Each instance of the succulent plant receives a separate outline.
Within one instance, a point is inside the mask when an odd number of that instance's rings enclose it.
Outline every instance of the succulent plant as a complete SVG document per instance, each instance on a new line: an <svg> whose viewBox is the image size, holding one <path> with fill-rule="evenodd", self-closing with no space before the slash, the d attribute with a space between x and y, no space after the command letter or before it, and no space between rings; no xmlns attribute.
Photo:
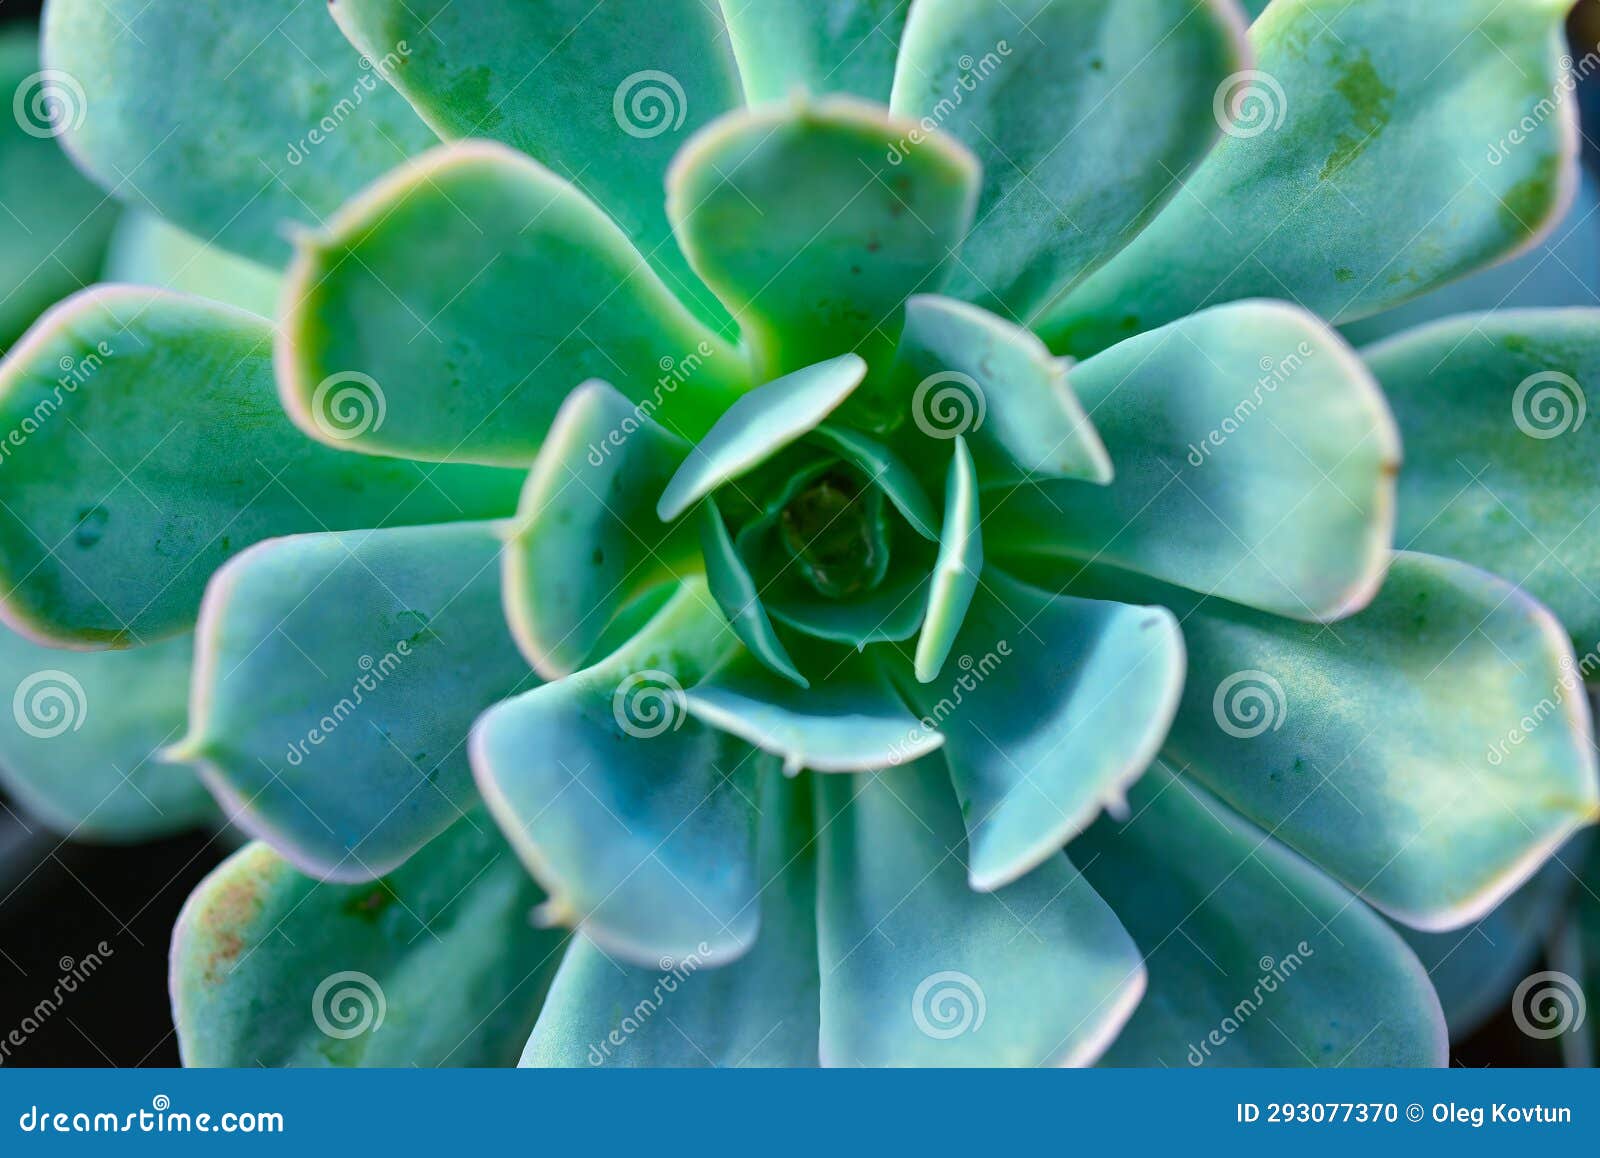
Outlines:
<svg viewBox="0 0 1600 1158"><path fill-rule="evenodd" d="M193 1064L1441 1064L1447 1043L1439 997L1396 924L1436 932L1483 919L1600 809L1588 712L1570 637L1596 639L1600 557L1571 525L1595 476L1579 408L1600 336L1591 312L1495 313L1418 329L1357 356L1337 331L1534 245L1568 204L1575 178L1558 0L1275 0L1249 30L1233 0L606 1L336 0L330 4L50 0L45 62L83 90L61 138L86 172L147 214L122 252L126 285L92 289L53 308L0 366L0 423L43 414L0 471L0 612L79 686L79 713L137 692L171 736L93 735L107 764L148 746L197 771L230 819L257 837L195 891L174 934L171 995L184 1059ZM256 312L286 264L272 319Z"/></svg>

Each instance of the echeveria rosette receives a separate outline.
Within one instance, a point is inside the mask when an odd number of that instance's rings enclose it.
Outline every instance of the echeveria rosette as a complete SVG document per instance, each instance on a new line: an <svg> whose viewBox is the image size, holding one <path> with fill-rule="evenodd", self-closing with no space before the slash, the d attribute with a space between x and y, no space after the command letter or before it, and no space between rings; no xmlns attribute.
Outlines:
<svg viewBox="0 0 1600 1158"><path fill-rule="evenodd" d="M1485 132L1517 125L1557 84L1560 3L1471 1L1421 17L1401 0L1277 0L1250 30L1229 0L854 3L741 5L345 1L308 7L51 0L46 26L53 62L89 87L86 119L67 139L86 169L190 232L269 264L294 248L275 322L171 291L104 288L58 306L0 369L0 408L13 421L51 387L58 358L106 343L102 367L0 478L7 620L50 644L144 652L198 630L187 736L169 754L196 767L239 823L262 837L196 890L174 936L173 992L184 1056L193 1063L874 1064L1206 1063L1437 1064L1445 1057L1440 1005L1414 953L1379 915L1435 931L1482 918L1597 810L1587 709L1572 702L1496 761L1488 753L1574 661L1566 633L1520 589L1440 554L1392 553L1400 440L1376 379L1324 321L1373 314L1531 243L1565 204L1573 141L1564 105L1499 166L1481 160ZM1230 84L1268 73L1286 108L1265 132L1228 120ZM318 140L310 130L355 85L364 92Z"/></svg>

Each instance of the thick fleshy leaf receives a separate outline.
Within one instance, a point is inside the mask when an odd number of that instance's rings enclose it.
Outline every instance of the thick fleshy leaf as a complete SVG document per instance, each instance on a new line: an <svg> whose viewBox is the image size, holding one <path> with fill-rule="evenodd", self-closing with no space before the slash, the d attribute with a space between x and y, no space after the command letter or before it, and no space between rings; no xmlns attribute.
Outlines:
<svg viewBox="0 0 1600 1158"><path fill-rule="evenodd" d="M845 354L792 372L749 391L735 401L695 446L661 494L655 511L662 521L674 520L720 485L735 480L818 426L857 388L866 373L866 363L856 354Z"/></svg>
<svg viewBox="0 0 1600 1158"><path fill-rule="evenodd" d="M1121 248L1175 194L1186 172L1205 155L1219 131L1211 106L1215 89L1249 57L1243 27L1229 0L1101 0L1014 0L992 5L963 0L918 0L907 23L891 103L893 111L951 133L974 151L983 166L984 184L978 218L950 292L1015 317L1030 317Z"/></svg>
<svg viewBox="0 0 1600 1158"><path fill-rule="evenodd" d="M1277 0L1249 31L1257 65L1229 78L1212 102L1226 135L1163 212L1131 244L1036 325L1053 349L1082 356L1211 304L1257 296L1286 297L1333 321L1348 321L1387 309L1526 247L1563 214L1576 180L1576 113L1561 84L1566 0L1463 0L1429 6L1423 19L1412 0L1370 0L1357 4L1310 0Z"/></svg>
<svg viewBox="0 0 1600 1158"><path fill-rule="evenodd" d="M980 309L948 298L924 295L909 301L897 356L894 423L903 424L908 413L918 430L940 439L963 434L969 442L978 473L985 484L1034 475L1083 479L1102 483L1110 481L1114 469L1103 444L1068 384L1067 362L1053 357L1035 335Z"/></svg>
<svg viewBox="0 0 1600 1158"><path fill-rule="evenodd" d="M576 926L607 951L642 965L698 953L709 965L736 957L752 945L757 930L754 791L760 770L776 762L730 736L685 717L682 689L695 683L736 645L702 584L687 583L639 634L599 664L496 706L479 718L469 743L477 782L498 822L528 867L553 896L544 919Z"/></svg>
<svg viewBox="0 0 1600 1158"><path fill-rule="evenodd" d="M1300 624L1213 601L1178 607L1190 658L1186 690L1165 751L1175 766L1392 917L1424 931L1447 930L1481 918L1527 878L1571 834L1600 813L1589 712L1565 634L1551 614L1518 590L1463 563L1400 552L1377 598L1362 614L1330 627Z"/></svg>
<svg viewBox="0 0 1600 1158"><path fill-rule="evenodd" d="M394 61L383 73L442 138L494 138L525 152L580 188L615 220L684 301L708 318L720 315L720 306L688 269L673 239L663 208L662 181L672 155L687 136L719 114L742 105L740 78L717 5L699 0L664 0L647 4L596 4L591 0L555 0L508 4L501 0L339 0L330 7L335 20L367 59Z"/></svg>
<svg viewBox="0 0 1600 1158"><path fill-rule="evenodd" d="M144 285L207 298L266 317L273 316L281 287L276 271L201 241L150 212L129 208L121 214L111 239L104 275L106 281Z"/></svg>
<svg viewBox="0 0 1600 1158"><path fill-rule="evenodd" d="M926 613L914 652L915 679L926 684L938 676L953 645L978 584L984 563L977 475L964 438L958 435L954 440L946 484L943 525L937 554L930 580Z"/></svg>
<svg viewBox="0 0 1600 1158"><path fill-rule="evenodd" d="M481 810L455 824L390 877L362 885L330 884L305 877L263 843L251 843L220 866L192 893L174 929L170 984L180 1051L187 1066L480 1066L513 1064L533 1023L561 953L562 934L532 927L527 914L543 897Z"/></svg>
<svg viewBox="0 0 1600 1158"><path fill-rule="evenodd" d="M745 97L752 103L783 99L800 89L816 93L848 93L882 104L888 102L894 78L897 55L911 0L760 0L734 0L721 4L744 81Z"/></svg>
<svg viewBox="0 0 1600 1158"><path fill-rule="evenodd" d="M887 355L899 326L901 306L911 294L937 290L973 218L980 169L965 148L949 137L935 136L894 163L892 146L915 128L880 108L842 97L812 104L799 95L791 103L730 114L695 136L679 153L668 175L668 212L690 264L731 310L766 377L790 372L854 348L874 364Z"/></svg>
<svg viewBox="0 0 1600 1158"><path fill-rule="evenodd" d="M307 433L367 453L524 466L532 462L564 398L580 382L601 377L677 435L698 438L745 385L742 357L687 312L614 223L577 189L523 155L499 144L477 141L442 146L385 177L343 208L325 231L301 236L286 282L284 323L277 342L283 404ZM360 382L379 417L358 431L325 432L329 382Z"/></svg>
<svg viewBox="0 0 1600 1158"><path fill-rule="evenodd" d="M13 118L0 124L0 238L0 348L8 347L49 305L93 281L98 274L116 214L115 204L75 169L54 139L84 108L81 89L74 79L41 71L37 39L30 29L12 28L0 35L0 92L13 93Z"/></svg>
<svg viewBox="0 0 1600 1158"><path fill-rule="evenodd" d="M1177 622L1166 609L1049 595L990 569L955 642L960 672L948 668L948 685L907 685L906 690L926 724L945 735L945 755L968 834L971 887L989 891L1006 885L1053 856L1104 808L1120 806L1128 788L1153 760L1175 713L1184 677L1184 648Z"/></svg>
<svg viewBox="0 0 1600 1158"><path fill-rule="evenodd" d="M1072 381L1117 466L1116 479L1106 487L1070 480L1038 480L1008 495L985 495L985 537L992 556L1019 553L1114 565L1295 619L1335 619L1365 604L1380 582L1390 547L1399 442L1382 396L1366 370L1338 336L1309 314L1279 303L1247 302L1218 307L1129 341L1074 368Z"/></svg>
<svg viewBox="0 0 1600 1158"><path fill-rule="evenodd" d="M1566 974L1538 976L1519 993L1512 994L1528 1004L1519 1006L1541 1035L1552 1029L1558 1030L1565 1063L1574 1067L1594 1067L1600 1057L1600 1023L1591 1004L1584 1005L1585 1017L1578 1019L1579 1001L1600 991L1600 844L1592 849L1573 896L1569 911L1550 939L1549 955L1552 965Z"/></svg>
<svg viewBox="0 0 1600 1158"><path fill-rule="evenodd" d="M71 79L72 106L63 141L84 168L119 198L151 209L198 236L268 264L279 264L288 253L283 223L316 224L359 187L437 139L382 77L390 62L363 61L318 4L279 0L237 5L187 0L52 0L44 15L44 64Z"/></svg>
<svg viewBox="0 0 1600 1158"><path fill-rule="evenodd" d="M860 649L872 643L903 641L916 634L922 623L928 601L929 582L926 566L932 559L907 558L907 547L928 546L908 531L894 545L894 556L901 562L891 564L886 581L872 592L844 601L820 595L795 574L795 569L778 561L778 552L768 539L766 552L751 568L761 582L761 598L772 618L812 637Z"/></svg>
<svg viewBox="0 0 1600 1158"><path fill-rule="evenodd" d="M1398 935L1349 893L1206 793L1158 765L1134 788L1126 823L1102 822L1071 847L1085 874L1116 911L1138 943L1149 971L1149 991L1105 1058L1109 1064L1147 1066L1439 1066L1447 1063L1447 1039L1438 1000L1415 956Z"/></svg>
<svg viewBox="0 0 1600 1158"><path fill-rule="evenodd" d="M657 525L653 502L689 449L608 384L593 380L576 389L563 404L527 480L503 557L507 617L520 648L546 679L570 674L581 666L619 610L688 563L697 543L687 528L662 529Z"/></svg>
<svg viewBox="0 0 1600 1158"><path fill-rule="evenodd" d="M514 510L518 475L471 466L424 467L419 464L340 453L305 438L282 413L275 394L268 322L215 303L147 289L109 286L79 294L46 314L0 368L0 424L11 431L0 476L0 613L18 630L72 647L124 646L178 633L192 624L206 580L230 555L263 538L290 533L495 517Z"/></svg>
<svg viewBox="0 0 1600 1158"><path fill-rule="evenodd" d="M209 584L200 615L188 734L172 755L198 767L236 825L261 838L308 875L339 881L368 880L391 871L461 816L476 798L464 739L482 708L537 683L503 625L498 558L502 541L494 523L462 523L436 526L293 536L257 545L228 562Z"/></svg>
<svg viewBox="0 0 1600 1158"><path fill-rule="evenodd" d="M772 772L762 785L760 936L752 950L734 963L710 968L698 952L642 968L614 960L586 938L575 936L521 1060L524 1066L685 1066L702 1067L815 1066L818 1062L819 987L817 946L814 824L809 781L789 785Z"/></svg>
<svg viewBox="0 0 1600 1158"><path fill-rule="evenodd" d="M832 450L882 490L885 496L915 532L930 540L938 540L938 533L934 509L915 473L910 466L886 446L854 430L822 424L807 436L808 441Z"/></svg>
<svg viewBox="0 0 1600 1158"><path fill-rule="evenodd" d="M10 696L10 718L0 716L0 782L28 813L61 833L83 840L132 841L183 829L215 814L205 790L193 773L159 761L157 751L183 734L192 641L184 636L130 651L81 653L45 648L0 627L0 697Z"/></svg>
<svg viewBox="0 0 1600 1158"><path fill-rule="evenodd" d="M1144 990L1145 973L1136 948L1111 911L1064 855L1056 856L999 893L977 893L968 888L960 813L938 755L903 768L847 777L816 777L820 830L818 924L821 967L821 1060L828 1065L1023 1065L1092 1063L1121 1028Z"/></svg>
<svg viewBox="0 0 1600 1158"><path fill-rule="evenodd" d="M815 688L802 691L748 661L737 658L685 693L684 706L691 715L782 759L785 772L793 775L805 768L820 772L858 772L910 762L938 748L945 738L936 730L923 729L872 660L849 655L837 661Z"/></svg>
<svg viewBox="0 0 1600 1158"><path fill-rule="evenodd" d="M761 599L761 594L744 560L737 550L715 501L707 498L700 510L700 536L707 588L732 630L756 658L769 669L803 688L809 686L808 680L801 674L775 630Z"/></svg>
<svg viewBox="0 0 1600 1158"><path fill-rule="evenodd" d="M1593 497L1600 480L1600 421L1587 420L1588 392L1600 383L1600 310L1505 311L1450 320L1419 329L1363 352L1393 406L1407 449L1407 467L1401 474L1397 544L1467 561L1518 584L1551 607L1585 656L1584 678L1593 678L1600 659L1589 653L1600 640L1600 525Z"/></svg>

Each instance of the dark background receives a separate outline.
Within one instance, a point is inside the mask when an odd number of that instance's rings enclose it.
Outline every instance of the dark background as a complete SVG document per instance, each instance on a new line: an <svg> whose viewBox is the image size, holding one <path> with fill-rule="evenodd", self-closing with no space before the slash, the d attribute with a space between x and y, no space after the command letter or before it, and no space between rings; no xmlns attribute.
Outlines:
<svg viewBox="0 0 1600 1158"><path fill-rule="evenodd" d="M0 1064L18 1066L174 1066L179 1060L166 1000L167 953L171 927L188 893L230 850L221 840L202 833L125 848L66 843L17 811L0 794L0 1043L56 985L66 958L80 962L104 940L110 949L102 967L20 1046L0 1056ZM1555 1043L1527 1038L1514 1024L1507 1012L1451 1051L1455 1064L1466 1066L1560 1065ZM1587 46L1600 45L1600 0L1585 0L1573 20L1573 42ZM1586 158L1592 165L1600 154L1592 127L1600 123L1600 95L1591 84L1584 93ZM37 20L38 0L0 0L0 22Z"/></svg>

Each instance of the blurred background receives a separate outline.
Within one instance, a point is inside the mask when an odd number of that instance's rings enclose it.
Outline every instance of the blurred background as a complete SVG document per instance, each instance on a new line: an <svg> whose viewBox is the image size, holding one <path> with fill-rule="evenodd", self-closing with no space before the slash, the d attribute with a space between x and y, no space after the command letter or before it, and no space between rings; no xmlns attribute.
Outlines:
<svg viewBox="0 0 1600 1158"><path fill-rule="evenodd" d="M173 1066L179 1061L166 1000L167 953L171 927L188 893L234 846L233 837L201 831L123 848L63 840L0 793L0 1066ZM1528 1037L1513 1022L1508 1005L1452 1050L1453 1063L1464 1067L1561 1065L1557 1042ZM1600 73L1594 74L1579 93L1584 114L1584 157L1592 172L1600 172ZM1584 0L1573 14L1569 30L1577 58L1600 47L1600 0ZM101 960L91 979L45 1017L38 1017L38 1002L92 953ZM39 2L0 0L0 26L30 25L38 19ZM6 1041L8 1030L26 1024L34 1025L21 1044ZM1600 288L1600 262L1581 272Z"/></svg>

